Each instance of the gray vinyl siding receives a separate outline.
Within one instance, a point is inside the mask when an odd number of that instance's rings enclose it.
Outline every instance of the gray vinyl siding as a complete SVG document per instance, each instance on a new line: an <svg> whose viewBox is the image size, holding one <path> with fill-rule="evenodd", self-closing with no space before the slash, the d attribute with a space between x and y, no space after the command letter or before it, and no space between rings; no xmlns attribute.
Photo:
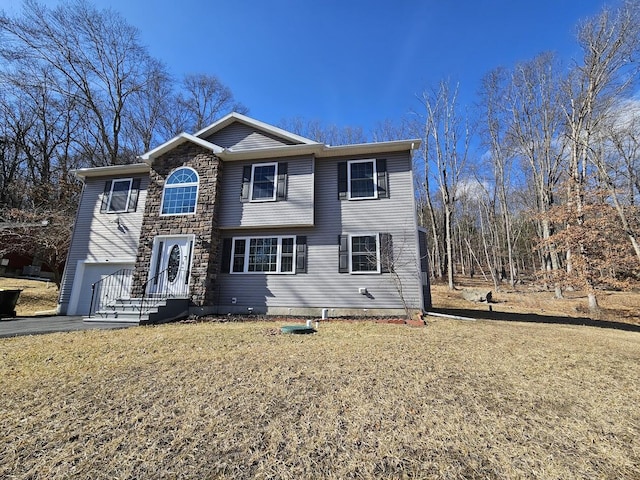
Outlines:
<svg viewBox="0 0 640 480"><path fill-rule="evenodd" d="M235 122L204 139L223 148L229 148L237 151L251 149L278 147L286 145L292 145L293 143L289 141L255 129L239 122Z"/></svg>
<svg viewBox="0 0 640 480"><path fill-rule="evenodd" d="M129 260L133 265L136 257L149 180L148 176L135 175L133 178L141 178L137 207L135 212L125 213L101 213L100 209L106 180L117 178L132 178L125 176L113 177L87 178L82 193L60 293L59 302L62 311L66 312L70 299L78 261L99 262L104 262L116 260ZM118 217L121 221L121 227L115 222Z"/></svg>
<svg viewBox="0 0 640 480"><path fill-rule="evenodd" d="M416 221L409 153L386 155L389 177L390 198L377 200L338 201L337 163L348 159L316 159L315 181L316 201L316 223L314 228L236 230L222 232L224 237L240 236L307 235L307 273L291 275L281 274L221 274L218 299L221 313L232 306L231 299L236 297L235 309L253 308L257 311L265 307L292 307L323 308L335 308L368 310L381 309L403 309L402 303L390 274L358 274L338 273L338 238L340 234L377 233L387 232L392 234L395 261L409 308L422 308L422 296L418 262ZM359 294L360 286L368 289L370 296Z"/></svg>
<svg viewBox="0 0 640 480"><path fill-rule="evenodd" d="M294 157L283 159L264 160L253 162L226 162L223 167L220 202L219 219L219 228L264 228L284 226L302 226L313 225L314 211L314 174L313 170L314 160L310 155L305 157ZM240 198L242 183L243 166L264 162L287 162L288 166L287 195L286 200L259 202L242 202Z"/></svg>

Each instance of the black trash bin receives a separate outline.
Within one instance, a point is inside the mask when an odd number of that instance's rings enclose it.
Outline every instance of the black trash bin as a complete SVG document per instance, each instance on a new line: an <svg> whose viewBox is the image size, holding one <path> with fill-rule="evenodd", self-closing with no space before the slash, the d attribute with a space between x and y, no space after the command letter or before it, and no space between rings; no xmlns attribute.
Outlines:
<svg viewBox="0 0 640 480"><path fill-rule="evenodd" d="M17 303L20 294L22 290L18 289L5 289L7 290L0 289L0 318L16 317L15 307Z"/></svg>

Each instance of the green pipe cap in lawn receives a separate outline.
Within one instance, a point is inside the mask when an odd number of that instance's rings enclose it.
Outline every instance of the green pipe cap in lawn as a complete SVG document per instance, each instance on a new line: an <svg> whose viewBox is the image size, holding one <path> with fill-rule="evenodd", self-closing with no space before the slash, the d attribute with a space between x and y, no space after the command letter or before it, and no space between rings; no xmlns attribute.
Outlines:
<svg viewBox="0 0 640 480"><path fill-rule="evenodd" d="M302 325L289 325L281 327L282 333L301 334L307 334L316 333L316 329Z"/></svg>

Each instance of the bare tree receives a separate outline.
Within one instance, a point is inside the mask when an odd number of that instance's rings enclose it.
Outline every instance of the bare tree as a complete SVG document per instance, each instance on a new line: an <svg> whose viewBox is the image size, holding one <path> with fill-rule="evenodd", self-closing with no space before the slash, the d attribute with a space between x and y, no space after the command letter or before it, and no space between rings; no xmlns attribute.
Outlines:
<svg viewBox="0 0 640 480"><path fill-rule="evenodd" d="M555 245L548 240L554 232L556 227L551 220L550 210L557 201L559 184L564 170L565 148L562 132L563 123L563 100L561 86L562 78L557 60L550 52L537 55L533 60L519 64L512 71L501 102L507 112L507 139L513 153L521 159L522 168L530 175L535 196L535 213L539 226L539 235L542 241L542 271L547 279L549 272L557 272L561 267L559 253ZM556 282L555 287L557 298L562 296L561 284Z"/></svg>
<svg viewBox="0 0 640 480"><path fill-rule="evenodd" d="M86 121L85 140L90 142L84 153L94 156L90 163L94 165L117 164L133 160L132 156L121 143L125 108L130 97L151 85L158 66L140 43L138 31L112 10L99 10L83 0L77 0L49 9L34 0L25 0L22 16L17 18L0 17L0 27L5 39L0 48L0 54L8 61L14 63L36 63L49 70L56 80L55 87L60 94L76 100L85 113L83 117Z"/></svg>
<svg viewBox="0 0 640 480"><path fill-rule="evenodd" d="M236 101L230 88L223 84L215 75L199 74L188 74L183 79L180 93L177 95L174 108L169 118L173 118L173 129L175 134L185 131L195 132L209 125L224 114L233 111L240 113L246 113L249 109Z"/></svg>
<svg viewBox="0 0 640 480"><path fill-rule="evenodd" d="M361 127L353 126L347 126L341 127L337 125L333 124L326 125L318 120L307 120L300 117L297 117L279 122L279 127L301 136L308 138L312 140L330 145L342 145L363 143L367 141L367 137Z"/></svg>
<svg viewBox="0 0 640 480"><path fill-rule="evenodd" d="M174 96L172 79L166 73L159 61L150 74L151 78L146 88L142 89L132 96L126 107L128 121L124 125L125 134L127 138L127 142L135 152L140 153L147 152L153 147L183 131L183 130L176 131L175 120L179 115L179 109Z"/></svg>
<svg viewBox="0 0 640 480"><path fill-rule="evenodd" d="M53 270L65 258L80 187L70 172L77 167L112 165L131 162L141 153L178 132L173 131L174 112L193 129L199 128L228 109L246 110L234 102L231 91L215 77L208 75L186 76L183 88L177 88L162 63L151 57L140 41L138 31L113 10L100 10L83 0L70 0L51 9L35 0L25 0L21 16L11 17L0 11L0 77L3 87L0 94L0 209L3 213L1 248L28 254L45 260ZM47 220L46 228L37 222Z"/></svg>
<svg viewBox="0 0 640 480"><path fill-rule="evenodd" d="M600 131L601 136L592 149L592 154L589 158L597 169L599 178L604 186L636 255L640 268L640 244L636 222L632 219L637 212L635 207L633 189L637 188L637 163L640 152L640 106L634 101L628 100L622 102L614 108L610 117L604 121L603 127Z"/></svg>
<svg viewBox="0 0 640 480"><path fill-rule="evenodd" d="M614 11L605 7L600 14L583 22L578 29L578 41L583 53L582 59L573 69L566 83L566 93L568 100L565 111L565 119L569 150L569 173L567 195L567 209L571 214L568 219L567 228L573 228L585 232L585 195L588 184L589 164L598 132L617 100L629 90L636 80L638 67L632 60L637 55L640 38L640 11L638 2L626 2ZM587 284L590 308L597 308L597 300L594 287L596 274L588 257L591 250L585 242L589 237L585 234L569 236L577 241L568 251L572 262L574 253L581 256L580 263L582 269L573 271L573 263L567 264L571 272Z"/></svg>
<svg viewBox="0 0 640 480"><path fill-rule="evenodd" d="M508 109L503 106L502 99L504 99L507 87L505 71L500 68L491 72L484 77L481 92L481 106L483 114L483 126L482 131L485 145L488 147L493 169L494 187L500 208L500 213L503 221L509 270L509 284L514 287L516 280L516 269L513 252L513 244L510 207L508 200L508 192L511 184L510 172L513 161L513 150L508 143L507 133L509 126L508 117Z"/></svg>
<svg viewBox="0 0 640 480"><path fill-rule="evenodd" d="M73 216L73 211L57 208L48 208L28 211L23 209L11 209L0 211L0 256L10 252L15 252L36 258L51 270L54 276L53 280L59 288L62 277L63 266L69 248L73 221L67 217Z"/></svg>
<svg viewBox="0 0 640 480"><path fill-rule="evenodd" d="M77 167L77 145L74 138L80 121L75 110L74 98L57 94L48 68L37 65L22 65L22 69L13 71L11 75L0 74L5 83L6 110L11 118L10 124L13 128L13 137L25 160L25 173L29 186L28 200L34 205L45 205L53 201L74 201L75 198L68 199L58 187L71 181L71 170Z"/></svg>
<svg viewBox="0 0 640 480"><path fill-rule="evenodd" d="M28 122L15 108L15 104L6 91L0 92L0 208L16 208L21 205L25 194L27 181L26 174L26 159L20 145L19 139L24 137L25 133L28 129Z"/></svg>
<svg viewBox="0 0 640 480"><path fill-rule="evenodd" d="M436 168L428 173L433 173L438 186L444 212L444 225L448 283L449 289L453 290L455 286L454 282L453 235L453 220L460 179L467 162L471 135L468 122L459 112L457 102L457 87L452 90L447 82L442 81L437 91L430 93L423 93L422 100L426 113L424 127L424 142L427 159L427 164L431 161Z"/></svg>

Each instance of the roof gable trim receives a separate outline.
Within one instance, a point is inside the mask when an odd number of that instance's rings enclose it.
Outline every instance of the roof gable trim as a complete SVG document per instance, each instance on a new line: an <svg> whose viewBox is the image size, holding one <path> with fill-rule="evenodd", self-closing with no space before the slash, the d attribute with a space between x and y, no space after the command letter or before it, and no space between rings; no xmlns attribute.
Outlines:
<svg viewBox="0 0 640 480"><path fill-rule="evenodd" d="M246 125L294 143L296 144L315 145L320 143L312 140L268 124L238 113L232 112L219 120L195 133L195 137L205 138L235 122L239 122Z"/></svg>
<svg viewBox="0 0 640 480"><path fill-rule="evenodd" d="M186 142L190 142L200 146L217 154L221 153L225 150L219 146L187 133L182 133L177 136L144 154L139 157L146 162L150 162L156 158Z"/></svg>

